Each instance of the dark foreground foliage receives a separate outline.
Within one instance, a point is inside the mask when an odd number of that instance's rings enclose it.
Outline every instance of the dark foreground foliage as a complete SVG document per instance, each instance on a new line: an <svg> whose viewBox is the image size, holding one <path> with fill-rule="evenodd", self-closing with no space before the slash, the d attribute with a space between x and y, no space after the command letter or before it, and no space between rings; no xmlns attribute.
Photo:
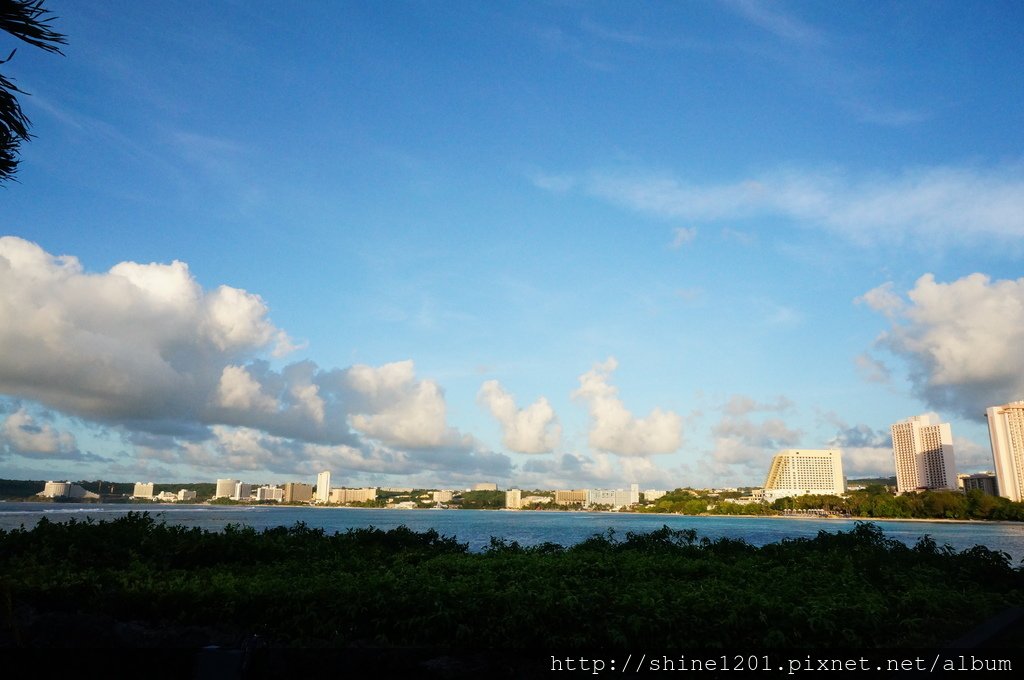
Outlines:
<svg viewBox="0 0 1024 680"><path fill-rule="evenodd" d="M663 529L646 534L600 535L568 548L550 543L529 548L495 538L483 553L470 553L466 545L432 531L361 529L330 535L302 524L262 531L231 525L222 534L160 523L147 514L131 513L114 521L54 523L43 520L34 528L0 533L0 646L56 643L33 638L31 622L44 617L76 616L105 625L166 632L165 640L121 635L116 640L143 645L194 645L216 638L223 645L255 635L276 645L387 647L445 646L465 649L638 647L693 648L736 647L920 647L946 644L1003 609L1024 604L1024 573L1012 566L1007 555L979 547L958 553L926 539L913 548L885 537L877 526L861 523L854 530L756 548L742 541L698 539L695 531Z"/></svg>

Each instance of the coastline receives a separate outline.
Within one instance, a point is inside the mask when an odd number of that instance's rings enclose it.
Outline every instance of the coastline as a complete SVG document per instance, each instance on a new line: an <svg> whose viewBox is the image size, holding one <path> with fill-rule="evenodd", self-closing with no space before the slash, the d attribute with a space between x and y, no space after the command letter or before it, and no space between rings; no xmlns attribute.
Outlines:
<svg viewBox="0 0 1024 680"><path fill-rule="evenodd" d="M790 514L754 515L710 513L691 515L679 513L649 512L622 512L603 510L568 510L562 511L518 509L514 512L550 514L555 513L576 513L610 515L628 515L666 517L698 517L740 519L771 519L775 520L820 521L898 522L919 523L989 525L1004 525L1023 526L1024 522L1008 520L934 518L911 518ZM193 503L141 503L128 501L121 503L76 503L74 505L127 507L144 512L186 507L283 509L350 510L368 511L372 510L447 511L465 511L461 508L400 508L335 505L282 505L263 503L239 503L221 506L207 502ZM60 506L66 503L49 500L32 499L13 502ZM494 511L511 510L507 508L474 508L483 511Z"/></svg>

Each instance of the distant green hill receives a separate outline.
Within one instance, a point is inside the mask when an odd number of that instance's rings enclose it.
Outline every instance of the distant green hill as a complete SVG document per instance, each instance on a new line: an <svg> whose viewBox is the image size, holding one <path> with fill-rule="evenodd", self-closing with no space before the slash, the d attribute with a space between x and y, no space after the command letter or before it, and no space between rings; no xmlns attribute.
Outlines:
<svg viewBox="0 0 1024 680"><path fill-rule="evenodd" d="M40 492L45 488L45 481L27 480L16 480L0 479L0 499L11 500L17 500L31 497Z"/></svg>

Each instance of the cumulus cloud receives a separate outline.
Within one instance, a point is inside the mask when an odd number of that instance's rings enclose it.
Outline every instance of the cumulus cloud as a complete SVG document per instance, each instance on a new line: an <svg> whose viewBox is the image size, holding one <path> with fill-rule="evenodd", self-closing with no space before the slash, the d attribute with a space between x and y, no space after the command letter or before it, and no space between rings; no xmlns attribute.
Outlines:
<svg viewBox="0 0 1024 680"><path fill-rule="evenodd" d="M826 443L828 448L837 448L842 449L844 473L847 477L887 477L895 474L892 446L891 431L873 428L865 424L858 424L851 426L833 415L827 418L837 427L836 435Z"/></svg>
<svg viewBox="0 0 1024 680"><path fill-rule="evenodd" d="M407 473L428 470L507 476L512 462L447 424L444 392L435 381L417 378L413 361L325 370L311 361L298 361L273 370L265 355L279 355L295 348L286 334L269 320L267 306L259 296L227 285L204 291L184 263L159 264L119 263L104 273L87 273L75 257L51 255L35 244L13 236L0 239L0 318L13 320L0 325L0 394L28 399L90 423L124 428L131 450L146 461L185 464L206 469L311 471L329 461L366 472ZM35 423L21 411L4 419L4 450L39 455L72 455L77 449L72 436Z"/></svg>
<svg viewBox="0 0 1024 680"><path fill-rule="evenodd" d="M842 448L844 474L849 478L868 477L890 477L895 475L895 465L891 447L887 448L850 446Z"/></svg>
<svg viewBox="0 0 1024 680"><path fill-rule="evenodd" d="M0 392L27 397L66 412L98 420L151 420L192 418L219 381L223 366L287 341L287 336L267 319L267 307L258 296L227 286L204 292L183 263L159 264L120 263L101 275L85 273L75 257L54 257L35 244L16 237L0 237L0 318L13 320L0 326Z"/></svg>
<svg viewBox="0 0 1024 680"><path fill-rule="evenodd" d="M609 378L618 365L613 356L604 362L596 364L593 369L579 377L580 386L573 394L573 398L587 403L591 419L589 442L592 447L599 451L625 456L642 456L661 453L670 453L678 450L682 443L682 418L676 413L655 408L646 418L637 418L627 409L618 395L618 389L609 383Z"/></svg>
<svg viewBox="0 0 1024 680"><path fill-rule="evenodd" d="M352 366L347 372L347 382L357 397L350 420L353 427L370 437L386 444L414 448L425 448L466 445L466 439L446 424L446 405L442 389L434 380L416 380L413 362L409 360L387 364L377 368L361 365Z"/></svg>
<svg viewBox="0 0 1024 680"><path fill-rule="evenodd" d="M954 455L957 467L959 472L972 471L991 471L995 468L990 443L981 445L970 439L954 435Z"/></svg>
<svg viewBox="0 0 1024 680"><path fill-rule="evenodd" d="M77 441L72 434L58 431L49 424L38 424L25 409L21 408L7 417L0 429L0 441L14 453L30 456L59 457L72 457L78 453Z"/></svg>
<svg viewBox="0 0 1024 680"><path fill-rule="evenodd" d="M770 418L759 422L755 422L745 417L734 417L726 416L711 429L715 440L714 458L720 462L732 464L746 464L763 460L767 452L773 455L779 449L793 447L799 444L803 433L799 430L790 429L782 419Z"/></svg>
<svg viewBox="0 0 1024 680"><path fill-rule="evenodd" d="M802 445L803 431L789 428L783 418L760 415L788 412L794 408L794 403L787 397L780 395L768 401L759 401L747 395L734 395L721 406L722 418L711 427L712 443L710 454L703 462L710 476L722 483L737 485L759 484L768 470L768 462L778 450Z"/></svg>
<svg viewBox="0 0 1024 680"><path fill-rule="evenodd" d="M69 432L62 431L45 422L40 422L30 414L26 408L20 407L5 418L0 426L0 452L30 458L58 460L59 459L85 461L106 461L107 459L91 453L83 452L79 449L75 436Z"/></svg>
<svg viewBox="0 0 1024 680"><path fill-rule="evenodd" d="M949 283L938 283L932 274L923 275L907 294L908 300L893 301L888 284L868 292L861 299L873 308L888 315L892 327L879 336L875 345L888 350L906 362L915 394L935 410L952 411L977 421L982 421L985 407L1024 397L1024 297L1024 279L992 281L988 276L976 273Z"/></svg>
<svg viewBox="0 0 1024 680"><path fill-rule="evenodd" d="M900 174L855 177L840 170L781 170L722 184L701 184L663 175L594 172L564 186L578 187L589 194L630 209L660 217L696 221L716 221L766 216L779 216L811 228L823 228L858 242L897 242L917 236L927 236L927 244L944 240L954 242L990 237L1017 240L1024 235L1024 167L1016 165L986 170L966 167L932 167L909 169Z"/></svg>
<svg viewBox="0 0 1024 680"><path fill-rule="evenodd" d="M503 435L503 444L510 450L520 453L548 453L558 446L561 435L561 427L554 410L546 398L542 397L522 410L518 408L512 395L505 391L497 380L489 380L482 384L477 396L479 403L486 406L502 427Z"/></svg>

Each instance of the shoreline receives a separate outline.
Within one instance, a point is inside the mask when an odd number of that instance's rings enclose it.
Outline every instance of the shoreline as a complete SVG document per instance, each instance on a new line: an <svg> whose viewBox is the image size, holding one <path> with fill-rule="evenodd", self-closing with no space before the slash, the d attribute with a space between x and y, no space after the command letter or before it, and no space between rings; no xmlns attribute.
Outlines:
<svg viewBox="0 0 1024 680"><path fill-rule="evenodd" d="M562 511L517 509L513 512L549 514L574 513L601 515L625 515L634 516L711 518L722 519L758 519L815 521L891 522L988 525L993 524L1021 526L1024 522L1009 520L932 518L913 518L817 515L795 514L753 515L706 513L691 515L679 513L647 512L620 512L601 510L568 510ZM9 502L46 506L78 505L76 506L127 508L144 512L187 507L221 508L272 509L361 510L449 511L466 511L461 508L399 508L334 505L300 505L244 504L217 505L206 502L200 503L73 503L33 500ZM511 510L507 508L474 508L473 510L488 512Z"/></svg>

